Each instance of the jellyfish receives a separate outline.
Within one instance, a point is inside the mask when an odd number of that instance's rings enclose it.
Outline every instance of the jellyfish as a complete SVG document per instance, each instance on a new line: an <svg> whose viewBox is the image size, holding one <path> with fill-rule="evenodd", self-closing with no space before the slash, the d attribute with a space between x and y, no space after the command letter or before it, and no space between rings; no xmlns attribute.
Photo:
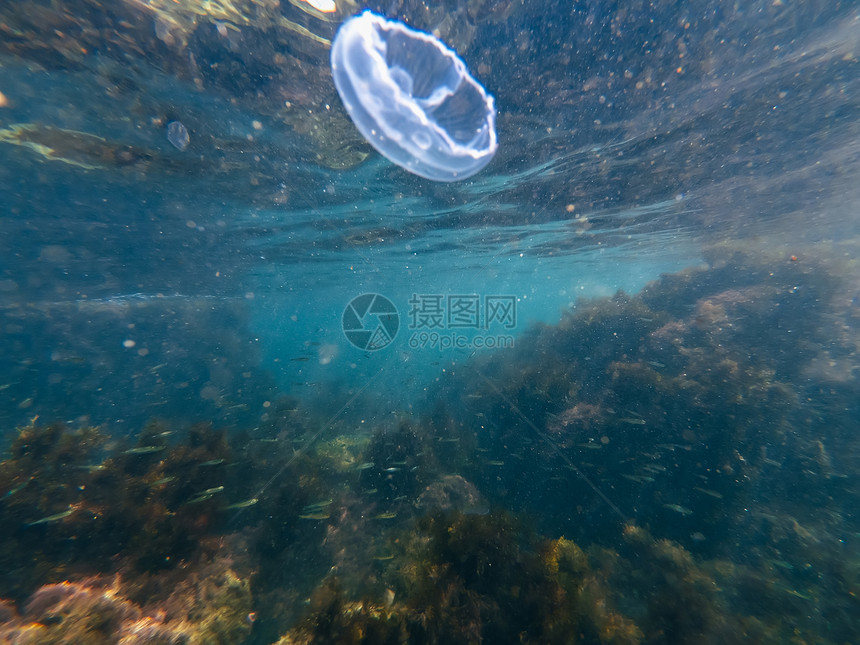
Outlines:
<svg viewBox="0 0 860 645"><path fill-rule="evenodd" d="M167 124L167 137L169 142L176 148L181 151L184 151L188 146L190 142L190 137L188 131L182 123L178 121L172 121Z"/></svg>
<svg viewBox="0 0 860 645"><path fill-rule="evenodd" d="M456 53L431 34L414 30L399 22L366 11L344 23L337 32L331 51L332 72L336 88L350 117L366 140L386 158L410 172L434 181L458 181L474 175L489 163L497 149L494 99L469 73L465 64Z"/></svg>

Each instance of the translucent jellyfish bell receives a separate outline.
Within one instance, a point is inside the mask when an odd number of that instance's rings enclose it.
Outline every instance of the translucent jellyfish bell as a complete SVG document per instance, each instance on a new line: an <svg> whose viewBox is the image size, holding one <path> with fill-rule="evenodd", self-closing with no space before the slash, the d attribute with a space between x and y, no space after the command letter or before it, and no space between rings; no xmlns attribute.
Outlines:
<svg viewBox="0 0 860 645"><path fill-rule="evenodd" d="M489 163L497 149L494 100L468 72L465 64L456 53L430 34L414 30L399 22L366 11L341 25L332 45L331 60L334 82L347 111L362 135L385 157L412 173L437 181L456 181L472 176Z"/></svg>

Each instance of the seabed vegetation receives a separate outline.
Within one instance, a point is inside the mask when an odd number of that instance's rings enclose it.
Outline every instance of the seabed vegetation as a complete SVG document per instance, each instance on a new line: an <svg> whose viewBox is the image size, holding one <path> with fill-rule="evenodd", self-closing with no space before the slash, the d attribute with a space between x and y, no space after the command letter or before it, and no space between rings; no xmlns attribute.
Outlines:
<svg viewBox="0 0 860 645"><path fill-rule="evenodd" d="M72 426L36 418L13 434L0 468L0 643L30 644L297 643L846 643L856 640L860 610L860 532L852 508L857 505L858 309L854 265L820 262L804 255L777 258L717 250L706 266L664 277L634 296L623 294L576 306L557 326L536 326L519 341L516 350L477 358L438 386L430 414L401 417L358 434L345 418L326 429L292 397L275 401L262 424L244 429L150 421L132 438L112 435L109 427Z"/></svg>

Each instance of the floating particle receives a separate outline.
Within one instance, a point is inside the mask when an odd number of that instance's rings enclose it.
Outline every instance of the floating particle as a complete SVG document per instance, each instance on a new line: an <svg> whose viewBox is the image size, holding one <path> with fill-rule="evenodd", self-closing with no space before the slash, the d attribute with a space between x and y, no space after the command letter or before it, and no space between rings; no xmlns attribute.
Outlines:
<svg viewBox="0 0 860 645"><path fill-rule="evenodd" d="M190 142L190 137L188 132L184 125L178 121L172 121L167 124L167 139L174 147L183 152L188 146Z"/></svg>
<svg viewBox="0 0 860 645"><path fill-rule="evenodd" d="M332 44L331 63L334 83L346 109L359 131L374 148L391 161L410 172L435 181L458 181L474 175L490 162L497 149L494 99L469 73L465 64L456 53L431 34L414 30L400 22L366 11L342 24Z"/></svg>

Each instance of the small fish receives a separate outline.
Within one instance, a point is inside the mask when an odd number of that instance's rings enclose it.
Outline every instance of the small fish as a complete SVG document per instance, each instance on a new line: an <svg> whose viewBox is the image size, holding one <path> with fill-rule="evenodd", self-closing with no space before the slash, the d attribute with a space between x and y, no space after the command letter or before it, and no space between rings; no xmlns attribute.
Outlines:
<svg viewBox="0 0 860 645"><path fill-rule="evenodd" d="M400 472L402 468L396 467L391 467L384 469L384 472L389 473L393 473Z"/></svg>
<svg viewBox="0 0 860 645"><path fill-rule="evenodd" d="M665 472L667 468L658 464L649 464L642 467L642 469L653 474Z"/></svg>
<svg viewBox="0 0 860 645"><path fill-rule="evenodd" d="M295 357L290 359L291 362L305 362L310 360L310 357L304 356L298 356L300 357Z"/></svg>
<svg viewBox="0 0 860 645"><path fill-rule="evenodd" d="M694 512L687 508L677 504L664 504L663 506L668 509L686 516L690 515Z"/></svg>
<svg viewBox="0 0 860 645"><path fill-rule="evenodd" d="M150 483L149 486L158 486L169 483L177 479L175 476L166 476Z"/></svg>
<svg viewBox="0 0 860 645"><path fill-rule="evenodd" d="M105 471L108 468L102 464L97 464L95 465L86 465L76 466L77 469L81 470L85 470L91 472Z"/></svg>
<svg viewBox="0 0 860 645"><path fill-rule="evenodd" d="M373 520L374 519L383 520L392 519L397 517L397 512L384 512L374 516Z"/></svg>
<svg viewBox="0 0 860 645"><path fill-rule="evenodd" d="M206 467L218 465L222 464L226 460L222 459L215 459L204 462L198 464L198 467Z"/></svg>
<svg viewBox="0 0 860 645"><path fill-rule="evenodd" d="M631 481L638 483L650 483L654 481L654 478L646 476L636 475L622 474L621 476Z"/></svg>
<svg viewBox="0 0 860 645"><path fill-rule="evenodd" d="M24 488L32 481L32 477L24 481L8 491L4 496L4 498L8 498L13 496Z"/></svg>
<svg viewBox="0 0 860 645"><path fill-rule="evenodd" d="M699 492L717 499L722 499L723 495L720 493L712 490L706 489L699 487L693 487L693 489Z"/></svg>
<svg viewBox="0 0 860 645"><path fill-rule="evenodd" d="M777 587L786 593L793 596L800 598L804 600L812 600L811 595L803 594L795 590L781 585L777 585Z"/></svg>
<svg viewBox="0 0 860 645"><path fill-rule="evenodd" d="M381 555L374 556L374 560L381 561L386 561L391 560L396 556L393 554L379 554Z"/></svg>
<svg viewBox="0 0 860 645"><path fill-rule="evenodd" d="M504 466L506 462L499 460L490 460L485 463L490 466Z"/></svg>
<svg viewBox="0 0 860 645"><path fill-rule="evenodd" d="M372 468L376 465L375 464L374 462L367 462L360 464L356 469L360 471L367 470Z"/></svg>
<svg viewBox="0 0 860 645"><path fill-rule="evenodd" d="M304 507L304 511L308 511L314 509L321 509L326 507L332 504L333 500L329 498L325 500L307 505Z"/></svg>
<svg viewBox="0 0 860 645"><path fill-rule="evenodd" d="M646 425L646 421L644 419L631 417L626 417L618 419L620 422L625 423L632 425Z"/></svg>
<svg viewBox="0 0 860 645"><path fill-rule="evenodd" d="M73 514L77 509L70 506L68 510L52 515L48 516L27 524L26 526L34 526L49 523L55 522L63 519Z"/></svg>
<svg viewBox="0 0 860 645"><path fill-rule="evenodd" d="M229 505L225 507L225 510L242 509L247 508L254 505L258 503L258 498L252 498L247 500Z"/></svg>
<svg viewBox="0 0 860 645"><path fill-rule="evenodd" d="M149 454L165 450L166 446L141 446L124 451L123 455L124 454L129 455L140 455Z"/></svg>
<svg viewBox="0 0 860 645"><path fill-rule="evenodd" d="M310 513L298 515L300 519L321 520L327 519L330 517L330 513L326 512L320 512L316 513Z"/></svg>
<svg viewBox="0 0 860 645"><path fill-rule="evenodd" d="M666 449L672 451L676 449L681 449L689 452L692 450L692 446L688 445L680 444L657 444L656 446L657 448Z"/></svg>
<svg viewBox="0 0 860 645"><path fill-rule="evenodd" d="M220 493L224 491L224 486L218 486L202 491L192 498L188 500L187 504L193 504L205 501L211 498L216 494Z"/></svg>

